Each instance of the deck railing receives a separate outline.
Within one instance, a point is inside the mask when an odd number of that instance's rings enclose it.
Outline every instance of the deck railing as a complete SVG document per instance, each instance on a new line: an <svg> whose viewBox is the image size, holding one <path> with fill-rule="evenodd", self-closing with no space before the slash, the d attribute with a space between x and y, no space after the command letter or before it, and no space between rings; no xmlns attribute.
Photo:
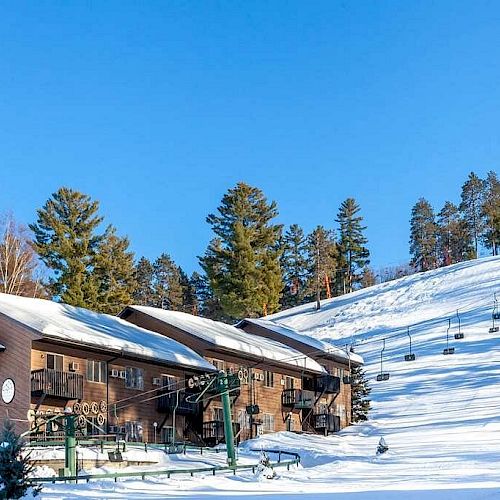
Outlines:
<svg viewBox="0 0 500 500"><path fill-rule="evenodd" d="M31 393L34 395L42 395L54 397L58 397L68 399L83 399L83 376L77 373L60 371L51 369L39 369L31 372Z"/></svg>
<svg viewBox="0 0 500 500"><path fill-rule="evenodd" d="M282 393L282 407L288 407L298 409L308 409L314 407L314 394L312 391L308 391L299 389L285 389Z"/></svg>

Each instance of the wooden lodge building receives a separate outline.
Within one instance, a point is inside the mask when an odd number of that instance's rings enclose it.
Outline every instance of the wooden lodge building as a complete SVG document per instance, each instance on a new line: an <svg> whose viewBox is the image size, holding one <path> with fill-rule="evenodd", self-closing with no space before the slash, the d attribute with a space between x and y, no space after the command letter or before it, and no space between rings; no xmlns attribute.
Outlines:
<svg viewBox="0 0 500 500"><path fill-rule="evenodd" d="M172 430L172 416L168 410L168 397L157 397L162 385L183 386L186 378L214 371L214 367L190 349L175 341L136 326L119 318L45 300L0 294L0 342L6 348L0 354L0 383L3 387L0 402L0 421L7 417L14 421L19 432L23 432L34 426L39 415L62 413L68 407L86 416L86 428L80 430L80 434L116 434L131 441L170 441ZM41 426L40 438L62 435L56 425ZM185 415L179 414L176 423L177 431L185 429Z"/></svg>
<svg viewBox="0 0 500 500"><path fill-rule="evenodd" d="M285 430L327 433L337 431L349 424L350 416L350 385L346 384L349 373L349 364L346 354L341 351L333 353L326 351L326 347L319 353L309 346L305 348L287 337L273 338L272 334L258 336L250 332L253 328L244 329L184 313L143 306L129 306L119 315L126 320L174 339L196 351L217 368L237 377L240 386L235 389L233 397L233 415L237 435L243 440L261 433ZM203 411L202 437L204 442L215 442L223 439L222 410L220 400L212 398L204 402ZM314 351L314 358L308 354L305 350Z"/></svg>
<svg viewBox="0 0 500 500"><path fill-rule="evenodd" d="M347 350L343 350L330 344L303 334L289 327L282 325L275 321L261 318L248 318L239 322L236 326L253 335L283 343L310 357L318 362L338 383L338 390L329 398L321 398L318 402L318 408L310 416L312 427L317 431L323 429L327 432L334 432L349 425L351 421L351 367L363 365L363 359L358 355Z"/></svg>
<svg viewBox="0 0 500 500"><path fill-rule="evenodd" d="M349 360L342 351L290 330L286 335L282 326L265 320L245 320L237 327L183 313L142 306L126 306L119 318L46 300L0 294L0 421L7 417L14 421L19 432L32 431L30 438L45 440L64 434L55 422L44 425L44 416L61 414L68 409L84 417L79 419L78 436L111 435L131 441L170 442L174 439L209 445L224 441L223 415L220 397L209 387L205 393L197 382L224 370L228 375L236 439L244 440L262 433L284 430L325 433L334 432L349 424L350 408L349 368L354 363L363 363L358 356L351 354Z"/></svg>

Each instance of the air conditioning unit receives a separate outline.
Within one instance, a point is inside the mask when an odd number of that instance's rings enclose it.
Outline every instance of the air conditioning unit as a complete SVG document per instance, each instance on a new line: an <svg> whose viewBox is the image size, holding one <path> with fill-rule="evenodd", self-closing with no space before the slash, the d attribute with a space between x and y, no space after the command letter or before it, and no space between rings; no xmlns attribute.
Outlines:
<svg viewBox="0 0 500 500"><path fill-rule="evenodd" d="M122 379L126 379L126 370L120 370L119 373L119 378Z"/></svg>
<svg viewBox="0 0 500 500"><path fill-rule="evenodd" d="M110 372L110 376L113 378L118 378L119 376L119 370L117 369L112 369Z"/></svg>
<svg viewBox="0 0 500 500"><path fill-rule="evenodd" d="M121 426L119 429L120 434L121 433L125 433L126 432L126 428L125 426Z"/></svg>
<svg viewBox="0 0 500 500"><path fill-rule="evenodd" d="M261 373L259 379L260 377L260 381L264 381L265 378L264 373Z"/></svg>
<svg viewBox="0 0 500 500"><path fill-rule="evenodd" d="M257 426L257 435L263 435L264 433L264 429L262 425L258 425L260 426Z"/></svg>
<svg viewBox="0 0 500 500"><path fill-rule="evenodd" d="M259 380L260 378L258 373L253 373L252 375L252 379L255 380Z"/></svg>
<svg viewBox="0 0 500 500"><path fill-rule="evenodd" d="M79 370L79 363L75 362L70 362L69 365L69 370L74 372Z"/></svg>
<svg viewBox="0 0 500 500"><path fill-rule="evenodd" d="M285 381L286 380L282 379L281 378L280 383L282 386L285 386Z"/></svg>
<svg viewBox="0 0 500 500"><path fill-rule="evenodd" d="M161 386L161 378L157 377L156 377L154 378L153 378L152 382L153 386Z"/></svg>

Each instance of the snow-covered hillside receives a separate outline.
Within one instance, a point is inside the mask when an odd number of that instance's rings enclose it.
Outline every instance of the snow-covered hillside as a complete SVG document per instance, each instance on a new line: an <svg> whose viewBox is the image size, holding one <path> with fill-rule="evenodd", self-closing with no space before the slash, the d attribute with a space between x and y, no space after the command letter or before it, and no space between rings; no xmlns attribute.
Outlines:
<svg viewBox="0 0 500 500"><path fill-rule="evenodd" d="M243 446L247 448L270 447L298 451L303 457L303 468L279 472L280 479L261 482L249 473L241 476L180 478L115 484L83 485L73 490L71 486L47 486L45 496L50 499L71 496L83 498L98 497L158 498L170 495L176 498L240 497L273 499L298 497L317 500L329 498L365 500L433 499L474 500L500 498L500 333L489 333L494 291L500 296L500 257L468 262L383 284L323 303L320 312L311 304L273 315L270 319L324 340L329 340L339 345L356 341L356 351L363 355L371 384L373 409L369 423L353 426L331 437L303 436L287 433L270 434ZM383 370L390 373L389 381L377 382L383 338L387 338ZM450 347L455 347L455 355L443 355L449 318L451 320ZM416 361L404 362L409 345L406 329L409 325ZM390 450L377 458L375 451L381 435L385 438ZM463 339L455 341L454 334L458 332L457 308L460 316Z"/></svg>

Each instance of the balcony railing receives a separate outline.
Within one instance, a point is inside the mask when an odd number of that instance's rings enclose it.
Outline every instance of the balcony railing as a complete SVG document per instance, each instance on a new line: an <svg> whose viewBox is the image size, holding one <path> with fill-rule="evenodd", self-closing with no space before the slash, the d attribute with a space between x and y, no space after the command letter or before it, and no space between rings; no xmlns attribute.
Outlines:
<svg viewBox="0 0 500 500"><path fill-rule="evenodd" d="M188 394L181 390L178 395L178 401L176 392L163 395L157 399L157 412L172 414L175 409L177 415L195 415L199 413L200 405L201 404L185 400L188 396L193 399L193 395Z"/></svg>
<svg viewBox="0 0 500 500"><path fill-rule="evenodd" d="M285 389L282 393L282 406L285 407L297 409L311 409L314 405L314 393L311 391L302 390L298 389Z"/></svg>
<svg viewBox="0 0 500 500"><path fill-rule="evenodd" d="M203 440L209 444L215 444L225 442L224 423L225 422L218 420L210 421L203 422L203 427L202 434ZM236 437L239 433L240 427L240 423L233 423L233 432Z"/></svg>
<svg viewBox="0 0 500 500"><path fill-rule="evenodd" d="M340 431L340 418L339 416L327 413L318 413L313 415L313 424L316 431L329 432L336 432Z"/></svg>
<svg viewBox="0 0 500 500"><path fill-rule="evenodd" d="M39 369L31 372L31 391L32 395L39 396L43 395L53 397L57 397L67 399L83 399L83 376L80 374L49 369Z"/></svg>
<svg viewBox="0 0 500 500"><path fill-rule="evenodd" d="M322 375L316 379L316 392L327 394L336 394L340 393L340 377L335 376L331 375Z"/></svg>

